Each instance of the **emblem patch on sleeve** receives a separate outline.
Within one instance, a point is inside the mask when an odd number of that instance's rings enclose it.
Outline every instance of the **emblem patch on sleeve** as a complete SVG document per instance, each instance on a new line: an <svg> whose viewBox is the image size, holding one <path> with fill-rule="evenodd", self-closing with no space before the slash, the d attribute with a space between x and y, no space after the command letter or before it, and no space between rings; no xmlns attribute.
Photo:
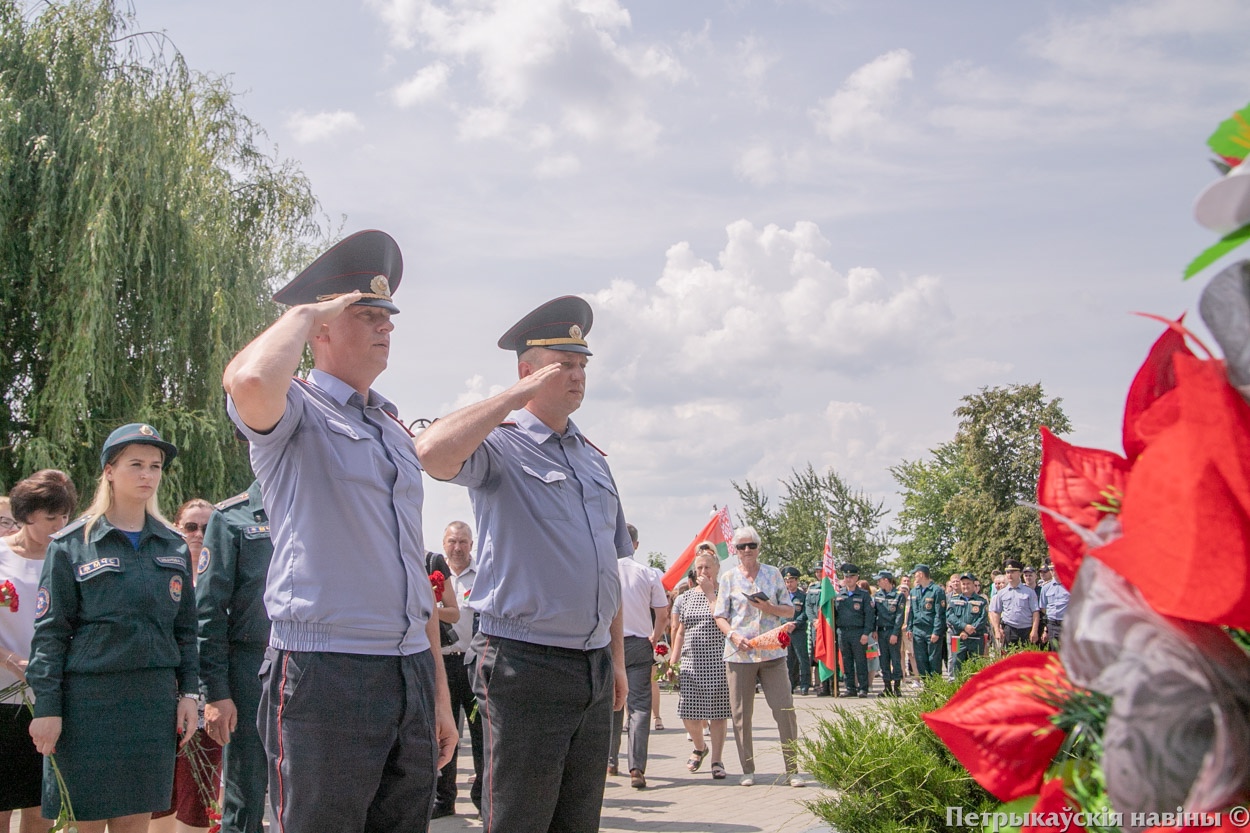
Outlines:
<svg viewBox="0 0 1250 833"><path fill-rule="evenodd" d="M211 555L209 547L203 547L199 556L196 569L197 575L202 574L207 570L211 560Z"/></svg>
<svg viewBox="0 0 1250 833"><path fill-rule="evenodd" d="M169 584L169 593L172 600L176 602L180 602L183 591L183 581L181 575L176 575L171 577Z"/></svg>
<svg viewBox="0 0 1250 833"><path fill-rule="evenodd" d="M43 617L48 611L50 607L50 595L46 588L41 586L38 590L35 605L35 618L38 619Z"/></svg>

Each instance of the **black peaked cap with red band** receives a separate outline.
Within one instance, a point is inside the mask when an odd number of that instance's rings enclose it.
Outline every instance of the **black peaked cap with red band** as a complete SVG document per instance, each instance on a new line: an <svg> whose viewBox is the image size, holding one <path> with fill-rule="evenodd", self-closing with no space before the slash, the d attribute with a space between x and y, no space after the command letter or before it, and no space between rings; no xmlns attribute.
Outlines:
<svg viewBox="0 0 1250 833"><path fill-rule="evenodd" d="M391 298L402 278L403 262L399 246L389 234L378 230L364 230L343 239L320 256L273 296L273 300L288 306L308 304L331 299L358 290L364 294L357 304L382 308L396 315L400 311Z"/></svg>
<svg viewBox="0 0 1250 833"><path fill-rule="evenodd" d="M589 304L579 296L563 296L547 302L530 312L508 330L497 342L501 349L517 351L518 356L533 347L544 347L548 349L592 355L584 336L590 331L593 321L593 313Z"/></svg>

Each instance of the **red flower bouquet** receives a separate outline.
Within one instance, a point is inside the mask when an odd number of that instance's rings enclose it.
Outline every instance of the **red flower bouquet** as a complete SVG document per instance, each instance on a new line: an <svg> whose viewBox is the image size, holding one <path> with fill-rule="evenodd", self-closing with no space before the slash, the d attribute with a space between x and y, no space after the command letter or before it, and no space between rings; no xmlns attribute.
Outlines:
<svg viewBox="0 0 1250 833"><path fill-rule="evenodd" d="M0 586L0 606L7 606L11 612L17 612L19 609L19 597L16 588L11 581L5 580Z"/></svg>
<svg viewBox="0 0 1250 833"><path fill-rule="evenodd" d="M446 584L446 578L441 571L436 570L428 576L437 602L442 602Z"/></svg>

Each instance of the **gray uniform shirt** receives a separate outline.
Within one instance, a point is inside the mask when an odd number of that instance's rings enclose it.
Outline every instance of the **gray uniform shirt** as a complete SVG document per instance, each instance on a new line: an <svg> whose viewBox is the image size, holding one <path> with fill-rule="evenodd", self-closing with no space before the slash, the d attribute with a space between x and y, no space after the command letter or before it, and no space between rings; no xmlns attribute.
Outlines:
<svg viewBox="0 0 1250 833"><path fill-rule="evenodd" d="M265 605L272 624L270 645L281 650L338 652L377 655L411 655L430 648L425 628L434 608L433 594L425 567L421 520L423 493L421 470L410 435L394 418L396 407L371 389L367 402L349 385L323 371L313 370L306 381L296 380L288 390L285 413L274 428L264 435L244 426L231 399L227 405L232 420L249 439L252 467L260 482L271 525L274 554L266 582Z"/></svg>
<svg viewBox="0 0 1250 833"><path fill-rule="evenodd" d="M551 646L588 650L606 647L620 598L617 558L632 557L633 551L617 489L603 454L590 444L571 420L564 434L557 434L524 408L512 413L508 421L495 428L450 481L469 488L479 534L476 562L478 572L468 605L480 613L479 629L486 634Z"/></svg>
<svg viewBox="0 0 1250 833"><path fill-rule="evenodd" d="M1022 584L1014 588L1007 586L995 594L990 604L990 611L1000 613L1002 622L1019 630L1032 628L1032 614L1039 609L1036 591Z"/></svg>

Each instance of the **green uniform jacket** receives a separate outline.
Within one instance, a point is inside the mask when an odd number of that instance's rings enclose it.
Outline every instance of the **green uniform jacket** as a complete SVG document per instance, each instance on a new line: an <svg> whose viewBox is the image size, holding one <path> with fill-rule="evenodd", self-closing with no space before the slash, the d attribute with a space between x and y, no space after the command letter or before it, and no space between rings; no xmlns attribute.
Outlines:
<svg viewBox="0 0 1250 833"><path fill-rule="evenodd" d="M197 568L196 592L199 622L200 685L207 702L233 698L229 685L229 648L231 643L267 645L271 625L263 601L268 569L273 552L269 521L263 506L259 484L254 481L247 492L218 504L209 522Z"/></svg>
<svg viewBox="0 0 1250 833"><path fill-rule="evenodd" d="M796 590L791 597L791 601L795 608L796 613L792 620L795 624L794 634L805 633L807 628L808 620L808 615L806 609L806 592L802 590Z"/></svg>
<svg viewBox="0 0 1250 833"><path fill-rule="evenodd" d="M818 579L809 586L806 591L804 606L804 610L807 619L814 631L814 629L819 620L821 588L821 581Z"/></svg>
<svg viewBox="0 0 1250 833"><path fill-rule="evenodd" d="M876 618L878 638L883 641L891 635L901 636L907 598L895 588L888 593L879 589L873 596Z"/></svg>
<svg viewBox="0 0 1250 833"><path fill-rule="evenodd" d="M871 596L866 591L858 587L849 594L843 590L839 590L834 602L835 623L838 631L857 632L863 635L871 636L876 626L875 613Z"/></svg>
<svg viewBox="0 0 1250 833"><path fill-rule="evenodd" d="M927 637L935 634L944 638L946 631L946 611L947 603L944 589L935 582L931 581L925 588L913 587L910 594L909 618L904 630L910 630L913 634Z"/></svg>
<svg viewBox="0 0 1250 833"><path fill-rule="evenodd" d="M140 669L176 668L179 691L190 694L197 690L196 617L188 550L180 534L147 515L137 552L126 536L101 516L84 542L85 517L59 532L48 547L36 603L36 621L27 680L36 697L35 717L62 715L62 682L67 673L121 672Z"/></svg>
<svg viewBox="0 0 1250 833"><path fill-rule="evenodd" d="M952 636L967 637L965 626L972 625L975 629L975 638L981 639L988 631L988 600L979 594L974 594L970 597L958 596L948 599L947 623Z"/></svg>

